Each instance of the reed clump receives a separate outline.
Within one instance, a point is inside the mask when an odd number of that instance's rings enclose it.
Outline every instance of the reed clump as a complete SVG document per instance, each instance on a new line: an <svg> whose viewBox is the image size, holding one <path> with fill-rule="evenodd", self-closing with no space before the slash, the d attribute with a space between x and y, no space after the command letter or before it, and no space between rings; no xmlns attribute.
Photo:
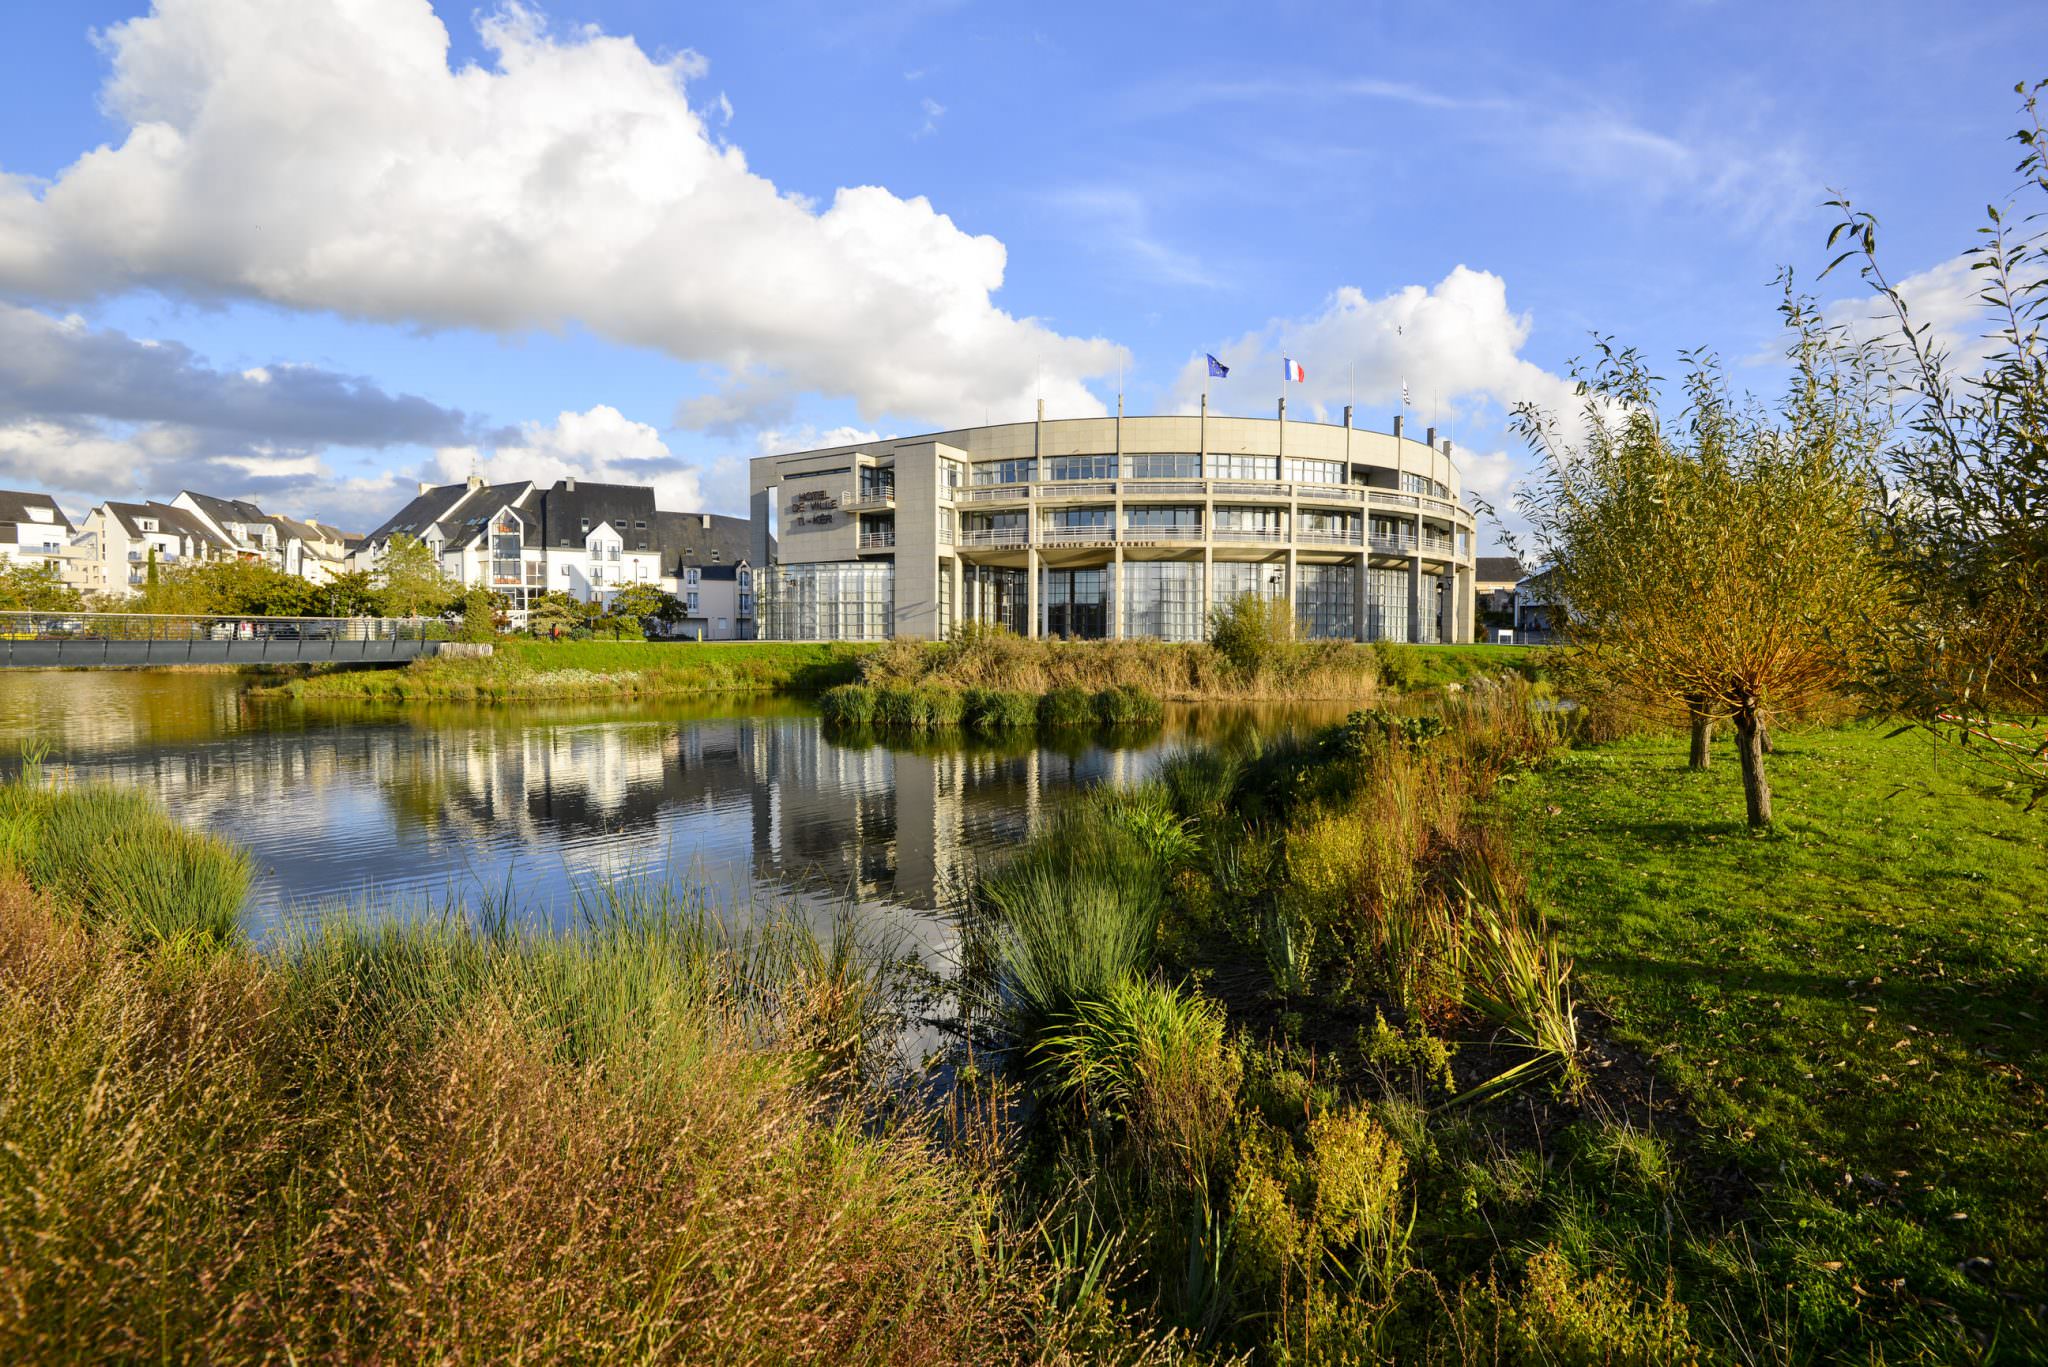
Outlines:
<svg viewBox="0 0 2048 1367"><path fill-rule="evenodd" d="M0 790L9 866L0 872L0 1135L0 1360L50 1362L152 1359L224 1363L286 1360L993 1361L1073 1351L1100 1309L1055 1304L1027 1231L1012 1228L985 1176L956 1162L877 1087L899 1022L881 955L787 918L734 929L693 897L610 884L587 896L576 931L554 934L497 909L411 921L334 919L259 952L232 932L144 936L62 857L105 853L105 841L50 842L62 804L15 784ZM167 827L160 811L127 801L125 818ZM67 796L111 810L116 800L90 791Z"/></svg>

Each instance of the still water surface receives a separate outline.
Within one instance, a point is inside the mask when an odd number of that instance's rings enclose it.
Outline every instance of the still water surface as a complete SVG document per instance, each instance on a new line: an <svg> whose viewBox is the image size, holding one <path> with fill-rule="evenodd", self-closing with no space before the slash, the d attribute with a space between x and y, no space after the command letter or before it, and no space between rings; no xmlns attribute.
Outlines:
<svg viewBox="0 0 2048 1367"><path fill-rule="evenodd" d="M0 751L10 768L24 743L48 746L47 768L83 779L129 782L154 792L180 821L224 835L249 849L261 870L246 915L257 933L347 904L399 915L509 895L522 910L566 924L576 916L575 890L604 875L704 885L725 908L793 902L819 918L851 902L866 926L943 954L978 865L1019 845L1063 796L1094 783L1140 780L1199 723L1191 713L1172 715L1163 731L1128 740L1015 745L840 743L823 730L815 713L790 700L680 700L628 705L338 709L248 698L233 674L43 671L0 675ZM1324 710L1202 715L1200 731L1324 720Z"/></svg>

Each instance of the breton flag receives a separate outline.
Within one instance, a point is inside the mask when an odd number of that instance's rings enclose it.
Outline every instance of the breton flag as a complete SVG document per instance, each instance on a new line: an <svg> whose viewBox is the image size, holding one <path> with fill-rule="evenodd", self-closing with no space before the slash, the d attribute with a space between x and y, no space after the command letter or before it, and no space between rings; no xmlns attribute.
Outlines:
<svg viewBox="0 0 2048 1367"><path fill-rule="evenodd" d="M1227 378L1229 371L1229 367L1222 363L1212 354L1205 354L1208 368L1207 373L1210 377Z"/></svg>
<svg viewBox="0 0 2048 1367"><path fill-rule="evenodd" d="M1305 382L1305 369L1289 357L1283 360L1284 377L1286 381L1297 383Z"/></svg>
<svg viewBox="0 0 2048 1367"><path fill-rule="evenodd" d="M1402 383L1401 396L1401 401L1404 408L1410 406L1409 389L1408 381L1405 378Z"/></svg>

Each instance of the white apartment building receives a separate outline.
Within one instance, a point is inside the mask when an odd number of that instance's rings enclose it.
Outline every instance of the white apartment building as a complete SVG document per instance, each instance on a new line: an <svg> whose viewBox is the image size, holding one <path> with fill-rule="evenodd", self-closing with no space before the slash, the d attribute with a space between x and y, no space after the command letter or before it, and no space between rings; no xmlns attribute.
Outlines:
<svg viewBox="0 0 2048 1367"><path fill-rule="evenodd" d="M754 571L744 559L736 564L691 565L684 568L676 594L685 609L685 618L677 634L701 640L754 640L757 634Z"/></svg>
<svg viewBox="0 0 2048 1367"><path fill-rule="evenodd" d="M94 508L84 520L74 540L76 574L72 581L76 587L113 596L134 595L147 585L152 557L159 571L186 564L235 557L236 548L188 508L155 502L127 503L109 501Z"/></svg>
<svg viewBox="0 0 2048 1367"><path fill-rule="evenodd" d="M71 582L75 575L72 539L75 530L69 519L47 494L23 491L0 491L0 564L25 565L55 565L66 582Z"/></svg>
<svg viewBox="0 0 2048 1367"><path fill-rule="evenodd" d="M1474 603L1473 521L1448 441L1409 439L1397 417L1392 434L1357 431L1346 408L1342 426L1275 419L1211 416L1189 415L1038 420L755 458L750 465L753 544L764 636L783 639L945 638L961 622L998 623L1031 637L1203 639L1211 611L1249 592L1292 604L1299 634L1317 639L1471 641Z"/></svg>
<svg viewBox="0 0 2048 1367"><path fill-rule="evenodd" d="M524 614L530 599L548 591L566 592L582 601L608 605L619 589L629 584L650 584L674 592L674 581L664 579L652 488L561 480L546 490L528 482L492 485L473 475L466 483L438 486L422 483L414 500L361 541L349 560L355 568L373 568L395 535L411 536L432 548L446 576L464 585L487 587L508 597L516 614Z"/></svg>

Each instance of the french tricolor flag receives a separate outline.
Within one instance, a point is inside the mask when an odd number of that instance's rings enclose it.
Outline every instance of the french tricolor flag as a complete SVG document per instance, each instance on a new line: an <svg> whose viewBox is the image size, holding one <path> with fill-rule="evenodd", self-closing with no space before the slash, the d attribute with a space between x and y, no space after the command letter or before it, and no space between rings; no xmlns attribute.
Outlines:
<svg viewBox="0 0 2048 1367"><path fill-rule="evenodd" d="M1283 359L1284 379L1288 382L1300 383L1305 382L1305 371L1303 367L1290 358Z"/></svg>

